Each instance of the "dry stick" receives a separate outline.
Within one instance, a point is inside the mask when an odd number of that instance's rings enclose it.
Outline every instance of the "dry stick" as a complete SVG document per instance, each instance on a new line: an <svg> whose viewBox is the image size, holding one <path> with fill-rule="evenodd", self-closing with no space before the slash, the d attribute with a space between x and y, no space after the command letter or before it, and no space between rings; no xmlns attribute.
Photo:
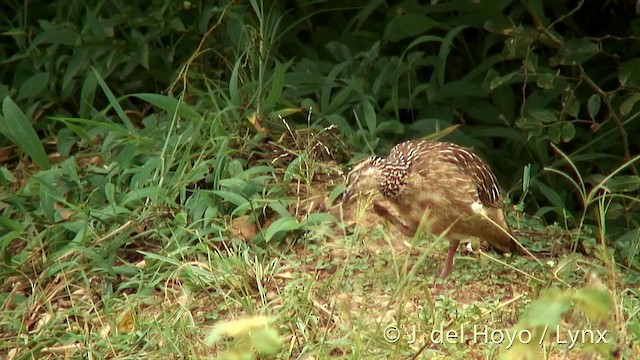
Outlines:
<svg viewBox="0 0 640 360"><path fill-rule="evenodd" d="M609 99L608 94L597 85L586 73L584 69L581 65L576 65L580 72L580 77L602 100L607 108L609 113L609 117L615 124L618 128L622 138L622 143L624 155L624 161L628 163L631 159L628 142L628 135L620 119L617 115ZM634 164L632 162L630 166L634 174L638 176L639 174Z"/></svg>

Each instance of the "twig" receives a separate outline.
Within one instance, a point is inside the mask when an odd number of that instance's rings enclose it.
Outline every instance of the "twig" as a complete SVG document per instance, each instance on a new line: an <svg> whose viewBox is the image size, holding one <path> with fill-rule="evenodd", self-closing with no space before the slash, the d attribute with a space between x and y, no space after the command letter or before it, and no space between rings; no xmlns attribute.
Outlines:
<svg viewBox="0 0 640 360"><path fill-rule="evenodd" d="M625 162L628 162L632 159L629 151L628 136L625 128L620 119L617 115L609 99L608 93L601 89L586 73L582 65L576 65L580 73L580 79L586 83L602 100L607 108L609 113L609 117L614 123L618 129L621 135ZM634 164L630 164L631 169L636 176L640 175Z"/></svg>

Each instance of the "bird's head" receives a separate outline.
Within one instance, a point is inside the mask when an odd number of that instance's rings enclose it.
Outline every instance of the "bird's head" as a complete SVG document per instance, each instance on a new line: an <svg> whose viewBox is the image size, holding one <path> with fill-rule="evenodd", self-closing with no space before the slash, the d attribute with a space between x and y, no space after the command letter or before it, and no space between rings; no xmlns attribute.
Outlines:
<svg viewBox="0 0 640 360"><path fill-rule="evenodd" d="M360 193L364 193L378 190L380 185L384 168L384 159L377 156L372 156L362 161L354 166L347 176L346 187L343 197L343 201L348 201L351 197Z"/></svg>

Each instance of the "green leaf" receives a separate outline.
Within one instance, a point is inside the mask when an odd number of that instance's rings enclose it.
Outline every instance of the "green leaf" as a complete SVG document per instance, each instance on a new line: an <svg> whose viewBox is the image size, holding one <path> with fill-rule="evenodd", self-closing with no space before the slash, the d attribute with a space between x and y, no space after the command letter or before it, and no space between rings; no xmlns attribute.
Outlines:
<svg viewBox="0 0 640 360"><path fill-rule="evenodd" d="M486 95L480 86L466 81L452 81L445 84L438 89L437 93L433 97L431 101L440 101L444 99L451 98L458 98L481 97Z"/></svg>
<svg viewBox="0 0 640 360"><path fill-rule="evenodd" d="M533 109L529 111L529 113L534 119L538 120L543 123L553 123L557 121L557 117L555 113L549 110L543 109Z"/></svg>
<svg viewBox="0 0 640 360"><path fill-rule="evenodd" d="M91 53L89 49L83 49L81 50L76 50L69 61L62 82L62 92L69 94L73 89L69 86L74 78L82 71L83 73L87 66L87 65L91 63L90 57ZM87 76L88 79L92 76Z"/></svg>
<svg viewBox="0 0 640 360"><path fill-rule="evenodd" d="M633 175L621 175L611 178L607 183L607 188L612 192L632 192L636 191L640 189L640 177Z"/></svg>
<svg viewBox="0 0 640 360"><path fill-rule="evenodd" d="M0 229L7 229L20 232L24 231L24 227L23 224L17 221L8 218L4 216L0 215Z"/></svg>
<svg viewBox="0 0 640 360"><path fill-rule="evenodd" d="M470 26L465 25L461 25L463 26L458 26L450 30L443 39L442 43L439 50L438 59L437 63L435 67L435 71L430 81L431 82L437 79L437 84L441 86L445 84L445 76L448 56L453 47L453 42L457 35L464 30ZM435 79L433 76L438 76Z"/></svg>
<svg viewBox="0 0 640 360"><path fill-rule="evenodd" d="M557 144L560 143L562 135L562 129L560 124L555 124L548 128L548 135L551 141Z"/></svg>
<svg viewBox="0 0 640 360"><path fill-rule="evenodd" d="M544 294L541 298L532 302L523 313L521 320L524 325L528 327L536 327L543 326L554 327L559 324L560 319L563 314L571 308L571 302L559 293L552 291L548 291L548 293Z"/></svg>
<svg viewBox="0 0 640 360"><path fill-rule="evenodd" d="M554 74L546 73L544 74L540 74L537 79L536 82L537 86L543 89L553 89L554 87L554 82L556 77Z"/></svg>
<svg viewBox="0 0 640 360"><path fill-rule="evenodd" d="M567 122L562 125L561 130L561 138L564 143L571 141L575 137L576 131L575 127L573 123Z"/></svg>
<svg viewBox="0 0 640 360"><path fill-rule="evenodd" d="M237 193L223 190L216 190L212 192L225 200L230 202L236 206L239 207L249 202L250 201L243 196Z"/></svg>
<svg viewBox="0 0 640 360"><path fill-rule="evenodd" d="M391 42L395 42L407 38L416 36L423 33L432 28L438 26L438 23L434 21L430 18L419 14L404 14L406 15L396 17L387 23L384 32L384 39L385 39Z"/></svg>
<svg viewBox="0 0 640 360"><path fill-rule="evenodd" d="M188 105L174 97L156 94L146 93L140 93L131 95L149 103L163 110L172 117L176 111L179 116L189 120L197 120L201 118L200 114Z"/></svg>
<svg viewBox="0 0 640 360"><path fill-rule="evenodd" d="M500 86L509 84L518 80L520 76L520 71L516 71L506 75L493 78L490 84L490 90L492 90Z"/></svg>
<svg viewBox="0 0 640 360"><path fill-rule="evenodd" d="M283 344L283 340L275 329L266 327L262 329L256 330L251 333L251 343L257 353L264 355L268 355L272 356L277 354L281 349Z"/></svg>
<svg viewBox="0 0 640 360"><path fill-rule="evenodd" d="M539 120L532 117L524 117L516 120L515 125L519 128L527 130L533 129L537 129L541 127L542 127L542 121Z"/></svg>
<svg viewBox="0 0 640 360"><path fill-rule="evenodd" d="M42 209L48 220L52 222L55 221L55 204L58 199L60 199L60 195L55 187L55 182L53 173L49 171L44 172L39 174L35 177L40 184L39 192L40 204L40 208Z"/></svg>
<svg viewBox="0 0 640 360"><path fill-rule="evenodd" d="M627 116L628 115L632 112L633 108L635 105L640 99L640 93L633 93L633 94L623 101L623 102L620 107L620 112L623 116Z"/></svg>
<svg viewBox="0 0 640 360"><path fill-rule="evenodd" d="M533 187L537 187L540 191L555 208L556 209L565 209L566 207L564 202L562 198L555 189L548 186L541 182L534 179L531 183Z"/></svg>
<svg viewBox="0 0 640 360"><path fill-rule="evenodd" d="M123 197L120 205L125 206L130 203L134 201L140 201L142 203L149 198L154 199L158 196L159 188L155 187L144 187L146 188L141 188L129 192Z"/></svg>
<svg viewBox="0 0 640 360"><path fill-rule="evenodd" d="M265 241L268 242L278 233L283 232L288 232L300 229L300 224L295 218L291 217L281 217L272 223L269 227L265 232L264 237Z"/></svg>
<svg viewBox="0 0 640 360"><path fill-rule="evenodd" d="M635 88L637 89L640 88L640 59L636 58L628 61L624 63L620 66L620 70L618 75L620 83L623 86Z"/></svg>
<svg viewBox="0 0 640 360"><path fill-rule="evenodd" d="M581 64L588 60L597 54L600 50L599 45L585 38L580 39L574 39L568 40L562 45L558 51L556 58L559 64L566 65Z"/></svg>
<svg viewBox="0 0 640 360"><path fill-rule="evenodd" d="M229 89L230 101L233 106L237 107L241 107L240 83L239 74L240 68L242 64L242 60L238 59L235 64L229 80Z"/></svg>
<svg viewBox="0 0 640 360"><path fill-rule="evenodd" d="M603 320L610 318L612 307L611 301L609 295L605 289L584 288L574 292L573 299L576 307L580 309L593 324Z"/></svg>
<svg viewBox="0 0 640 360"><path fill-rule="evenodd" d="M80 99L80 106L79 115L84 118L91 118L97 85L97 80L95 76L86 76L83 82L81 90Z"/></svg>
<svg viewBox="0 0 640 360"><path fill-rule="evenodd" d="M34 49L38 46L44 44L58 44L73 47L77 44L79 38L79 34L72 30L45 20L41 20L40 25L43 31L36 36L31 43L31 48Z"/></svg>
<svg viewBox="0 0 640 360"><path fill-rule="evenodd" d="M337 218L333 215L328 213L311 213L305 218L304 222L306 226L313 226L318 225L324 223L338 223L338 222Z"/></svg>
<svg viewBox="0 0 640 360"><path fill-rule="evenodd" d="M271 80L271 87L267 96L264 102L265 109L270 109L274 107L281 97L284 85L285 72L292 62L292 59L288 62L283 64L276 60L275 68L273 76Z"/></svg>
<svg viewBox="0 0 640 360"><path fill-rule="evenodd" d="M601 100L600 96L596 94L592 94L589 99L588 102L587 107L589 115L591 119L595 119L595 118L599 112L601 107Z"/></svg>
<svg viewBox="0 0 640 360"><path fill-rule="evenodd" d="M18 92L18 99L32 99L42 95L42 93L47 87L49 83L49 73L43 72L39 73L36 73L28 78L22 83Z"/></svg>
<svg viewBox="0 0 640 360"><path fill-rule="evenodd" d="M17 105L8 96L3 99L2 110L4 116L0 116L0 132L18 147L22 149L41 169L47 169L50 167L49 160L42 144L37 134L30 121Z"/></svg>
<svg viewBox="0 0 640 360"><path fill-rule="evenodd" d="M367 98L362 98L362 104L364 115L365 121L367 125L368 131L372 134L376 134L377 124L377 119L375 111L371 103Z"/></svg>
<svg viewBox="0 0 640 360"><path fill-rule="evenodd" d="M567 114L571 115L572 117L577 118L579 114L580 108L580 103L573 92L572 92L570 93L569 93L565 96L563 96L564 108Z"/></svg>
<svg viewBox="0 0 640 360"><path fill-rule="evenodd" d="M120 119L127 128L129 132L133 135L138 136L138 132L133 124L119 103L119 102L103 79L99 73L95 68L92 68L94 74L101 88L109 101L109 104L113 107L117 114Z"/></svg>

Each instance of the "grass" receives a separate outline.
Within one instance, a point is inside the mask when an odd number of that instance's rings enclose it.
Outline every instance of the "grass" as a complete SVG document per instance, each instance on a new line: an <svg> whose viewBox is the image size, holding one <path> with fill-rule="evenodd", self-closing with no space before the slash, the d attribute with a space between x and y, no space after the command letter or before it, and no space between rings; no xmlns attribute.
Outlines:
<svg viewBox="0 0 640 360"><path fill-rule="evenodd" d="M580 232L544 227L534 218L513 213L512 224L535 229L533 239L519 238L530 249L544 249L555 243L554 255L537 260L524 256L500 257L492 253L459 252L451 276L445 281L435 279L446 253L446 241L422 236L409 240L374 216L364 202L346 205L333 201L342 181L335 164L315 160L315 154L290 150L290 160L278 163L274 154L260 161L275 166L238 166L232 178L228 177L234 161L250 161L229 155L243 153L220 141L208 150L216 155L188 157L175 147L165 153L173 154L175 172L148 171L150 187L110 186L133 180L152 160L142 161L132 168L97 166L90 160L99 154L90 152L78 157L75 169L81 186L55 195L53 222L44 222L43 203L34 203L33 193L43 194L45 175L20 175L26 181L16 193L3 195L5 213L17 215L20 208L31 208L21 216L22 233L5 233L3 275L0 350L7 359L42 358L202 358L269 351L285 358L409 358L422 354L435 359L494 359L500 351L499 334L474 337L474 329L519 332L544 324L568 330L605 329L607 344L578 344L568 351L565 332L548 336L545 347L513 347L508 359L520 359L543 350L544 359L576 359L595 354L605 358L636 352L638 302L637 290L626 286L623 275L609 265L609 255L593 244L587 256L569 250ZM226 164L226 169L212 177L203 171L204 187L193 187L193 170ZM54 183L65 183L72 165L60 163L52 167ZM256 317L257 329L271 329L267 334L228 321ZM92 198L102 191L108 206L93 209ZM447 342L437 336L448 331L458 331ZM592 302L580 292L606 295ZM218 333L213 342L205 340L212 331ZM530 317L531 306L542 311ZM286 173L291 175L288 183L281 181Z"/></svg>
<svg viewBox="0 0 640 360"><path fill-rule="evenodd" d="M191 65L205 50L199 47L174 83L177 97L154 94L136 94L117 99L96 70L92 73L109 104L90 118L53 118L68 134L55 139L60 153L45 153L25 114L10 100L3 101L3 119L9 119L12 139L29 158L16 159L1 168L0 227L0 355L3 359L58 358L251 358L255 356L303 359L347 358L352 359L632 359L640 350L640 301L637 269L616 264L606 238L611 199L621 195L607 192L606 178L590 190L569 157L558 151L575 174L551 168L546 171L573 182L585 211L561 225L544 226L538 218L522 213L531 181L528 172L521 202L507 211L518 238L533 255L501 257L493 253L460 251L447 281L435 279L446 254L447 241L423 235L409 240L372 213L365 202L345 204L336 201L343 189L343 166L353 158L354 149L375 148L392 121L380 122L372 99L340 76L345 65L337 65L326 78L350 85L339 91L324 83L308 85L304 68L295 74L300 84L286 84L285 71L297 64L275 62L267 52L279 34L280 19L252 0L259 27L240 24L244 41L231 50L237 59L227 63L230 79L216 80L193 74ZM126 98L151 104L152 111L125 111L119 103ZM313 121L314 99L320 99L321 118L340 125L324 128ZM359 127L353 135L341 112L352 111ZM543 188L557 212L565 211L557 194ZM594 211L598 226L588 225L583 219ZM215 33L226 10L207 34ZM637 249L640 243L636 234L629 249ZM569 347L575 334L581 338Z"/></svg>

